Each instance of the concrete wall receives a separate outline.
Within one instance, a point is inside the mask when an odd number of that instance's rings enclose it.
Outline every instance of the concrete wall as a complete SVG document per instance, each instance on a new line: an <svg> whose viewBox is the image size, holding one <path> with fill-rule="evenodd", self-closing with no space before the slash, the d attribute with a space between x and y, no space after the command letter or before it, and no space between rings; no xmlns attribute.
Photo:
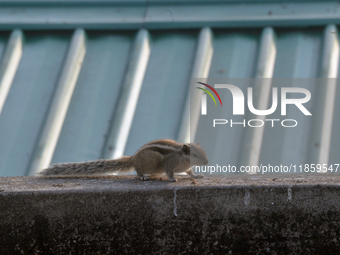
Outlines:
<svg viewBox="0 0 340 255"><path fill-rule="evenodd" d="M132 176L115 176L82 178L58 178L12 177L0 178L0 254L260 254L332 254L340 252L340 174L305 175L292 174L282 175L236 175L224 177L216 176L194 181L187 177L179 177L178 183L170 183L163 177L144 182L138 181Z"/></svg>

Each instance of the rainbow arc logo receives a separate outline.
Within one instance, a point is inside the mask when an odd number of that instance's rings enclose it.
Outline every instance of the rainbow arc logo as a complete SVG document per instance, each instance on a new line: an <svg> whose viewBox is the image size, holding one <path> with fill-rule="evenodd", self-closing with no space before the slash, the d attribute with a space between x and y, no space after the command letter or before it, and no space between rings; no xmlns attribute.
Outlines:
<svg viewBox="0 0 340 255"><path fill-rule="evenodd" d="M211 86L207 84L201 82L197 82L197 83L205 86L211 90L218 98L221 105L222 107L222 102L220 97L216 90ZM216 101L214 97L211 93L211 92L206 89L200 87L196 87L201 90L202 90L208 94L213 100L215 104L216 105L217 105Z"/></svg>

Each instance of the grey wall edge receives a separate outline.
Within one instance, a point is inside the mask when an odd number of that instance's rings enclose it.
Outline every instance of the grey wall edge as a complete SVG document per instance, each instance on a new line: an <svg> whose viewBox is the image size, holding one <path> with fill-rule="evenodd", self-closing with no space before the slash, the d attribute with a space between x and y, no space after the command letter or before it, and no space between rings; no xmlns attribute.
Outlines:
<svg viewBox="0 0 340 255"><path fill-rule="evenodd" d="M256 178L252 175L223 178L198 180L195 186L188 177L180 177L179 183L167 183L156 178L147 183L138 181L133 177L58 178L15 177L9 178L0 178L0 202L2 206L0 213L0 254L30 254L34 253L51 254L151 254L179 254L183 252L194 254L225 254L266 253L289 254L337 254L340 249L340 238L338 234L340 220L338 199L340 194L339 174L331 174L319 175L288 175L275 176L275 182L272 176L260 176Z"/></svg>

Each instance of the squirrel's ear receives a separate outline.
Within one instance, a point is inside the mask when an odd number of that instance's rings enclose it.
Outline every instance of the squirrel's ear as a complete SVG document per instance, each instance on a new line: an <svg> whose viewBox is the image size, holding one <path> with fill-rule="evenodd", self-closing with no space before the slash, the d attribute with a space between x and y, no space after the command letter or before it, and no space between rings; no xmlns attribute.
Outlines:
<svg viewBox="0 0 340 255"><path fill-rule="evenodd" d="M190 153L190 146L188 144L184 144L181 149L181 150L185 155L189 155Z"/></svg>
<svg viewBox="0 0 340 255"><path fill-rule="evenodd" d="M199 142L197 142L197 145L199 145Z"/></svg>

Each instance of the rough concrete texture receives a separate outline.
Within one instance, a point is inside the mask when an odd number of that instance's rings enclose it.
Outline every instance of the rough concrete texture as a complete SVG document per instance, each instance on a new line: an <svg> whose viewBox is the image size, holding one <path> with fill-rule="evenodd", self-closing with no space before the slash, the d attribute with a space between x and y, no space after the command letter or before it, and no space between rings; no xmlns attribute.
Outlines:
<svg viewBox="0 0 340 255"><path fill-rule="evenodd" d="M68 178L20 177L0 178L0 254L339 254L340 247L340 174L326 174L300 175L296 174L276 175L237 175L217 176L194 180L182 175L177 183L168 182L165 177L152 179L146 182L137 181L133 176L77 177Z"/></svg>

